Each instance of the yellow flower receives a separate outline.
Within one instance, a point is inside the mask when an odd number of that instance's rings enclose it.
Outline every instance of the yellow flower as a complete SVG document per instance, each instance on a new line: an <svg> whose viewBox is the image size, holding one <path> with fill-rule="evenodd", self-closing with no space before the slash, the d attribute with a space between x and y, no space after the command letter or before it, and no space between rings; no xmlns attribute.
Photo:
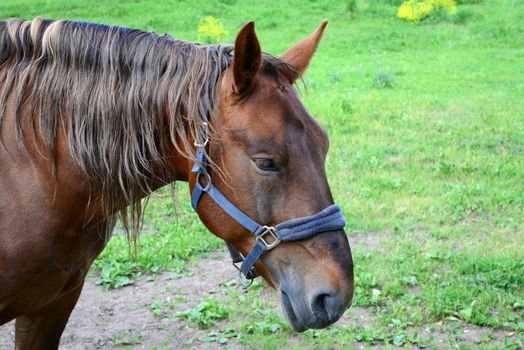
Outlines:
<svg viewBox="0 0 524 350"><path fill-rule="evenodd" d="M218 43L222 39L229 35L229 32L218 19L212 16L208 16L201 19L198 25L199 41L203 42L207 44Z"/></svg>
<svg viewBox="0 0 524 350"><path fill-rule="evenodd" d="M420 21L433 13L442 9L447 10L449 14L455 14L457 10L457 5L455 0L405 0L401 5L398 10L397 15L398 17L407 21L412 21L416 22Z"/></svg>

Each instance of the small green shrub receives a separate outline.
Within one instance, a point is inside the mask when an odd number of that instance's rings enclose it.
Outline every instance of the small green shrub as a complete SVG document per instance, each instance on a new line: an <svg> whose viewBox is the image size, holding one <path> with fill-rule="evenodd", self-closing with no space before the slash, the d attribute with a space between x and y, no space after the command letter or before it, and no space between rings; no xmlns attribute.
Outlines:
<svg viewBox="0 0 524 350"><path fill-rule="evenodd" d="M229 317L229 311L227 310L221 305L211 298L208 298L193 308L183 312L177 314L177 317L185 318L191 323L195 323L201 328L208 328L213 325L218 321Z"/></svg>
<svg viewBox="0 0 524 350"><path fill-rule="evenodd" d="M379 89L384 88L392 88L395 78L394 74L389 72L379 71L378 71L375 76L373 84L374 87Z"/></svg>
<svg viewBox="0 0 524 350"><path fill-rule="evenodd" d="M340 103L340 107L343 113L350 114L354 113L354 109L350 100L348 99L342 99Z"/></svg>
<svg viewBox="0 0 524 350"><path fill-rule="evenodd" d="M328 81L331 83L336 83L342 81L343 77L342 73L337 71L333 72L328 75Z"/></svg>
<svg viewBox="0 0 524 350"><path fill-rule="evenodd" d="M134 345L138 345L142 343L143 336L141 334L132 332L133 331L125 330L117 333L117 335L113 338L111 340L112 345L117 346Z"/></svg>
<svg viewBox="0 0 524 350"><path fill-rule="evenodd" d="M457 24L464 24L468 22L473 19L474 19L475 15L473 12L460 8L457 12L451 19L451 22Z"/></svg>
<svg viewBox="0 0 524 350"><path fill-rule="evenodd" d="M358 10L357 1L355 0L347 0L346 5L346 9L350 17L354 17L357 14Z"/></svg>

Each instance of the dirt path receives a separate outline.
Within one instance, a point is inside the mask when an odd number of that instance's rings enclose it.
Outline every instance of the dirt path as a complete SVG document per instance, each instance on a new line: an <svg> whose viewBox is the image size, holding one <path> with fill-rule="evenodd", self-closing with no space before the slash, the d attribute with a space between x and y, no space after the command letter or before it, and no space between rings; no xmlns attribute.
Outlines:
<svg viewBox="0 0 524 350"><path fill-rule="evenodd" d="M189 272L186 276L173 278L173 274L168 272L160 274L152 281L148 281L152 276L142 276L133 285L118 289L106 291L95 283L96 279L92 277L88 278L79 301L72 314L61 340L60 350L83 350L124 348L141 349L179 349L183 348L216 349L222 346L214 342L207 342L206 337L212 331L219 331L227 328L227 323L223 322L207 330L201 330L195 325L190 325L184 318L170 317L166 318L155 316L152 305L162 304L163 308L170 304L176 305L176 310L170 312L183 311L193 307L209 296L219 299L225 299L228 291L232 288L243 289L237 283L227 283L236 280L238 275L231 265L229 255L225 252L216 252L200 260L189 268ZM353 308L352 312L342 318L338 324L349 324L353 323L368 324L373 321L371 315L363 308ZM12 350L14 341L14 321L0 327L0 350ZM276 299L276 293L268 287L264 287L259 298L268 299ZM228 339L227 344L223 344L228 349L239 349L243 347L233 339ZM365 344L355 348L368 348Z"/></svg>
<svg viewBox="0 0 524 350"><path fill-rule="evenodd" d="M218 347L217 343L211 344L204 340L210 330L199 330L196 326L190 327L185 319L174 317L166 318L155 316L152 305L176 305L175 309L183 311L194 306L213 293L217 298L226 296L227 289L239 287L220 285L235 278L237 274L229 262L229 258L225 253L219 252L202 259L190 269L201 276L185 276L174 279L172 273L159 274L154 281L147 281L148 277L144 275L132 285L116 290L105 291L102 287L96 285L93 277L88 278L79 301L71 316L70 320L62 338L60 349L68 350L93 349L107 349L119 345L133 345L134 349L170 348L190 348L209 349ZM13 349L14 335L14 321L0 327L0 350ZM233 340L227 340L230 348L238 347ZM272 290L266 289L264 293L271 294Z"/></svg>

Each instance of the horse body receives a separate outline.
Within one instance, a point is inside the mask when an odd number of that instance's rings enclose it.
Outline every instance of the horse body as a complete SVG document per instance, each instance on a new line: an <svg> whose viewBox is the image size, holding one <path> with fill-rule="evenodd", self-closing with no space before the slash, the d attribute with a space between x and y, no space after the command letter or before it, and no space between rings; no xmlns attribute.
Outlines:
<svg viewBox="0 0 524 350"><path fill-rule="evenodd" d="M34 328L46 333L46 325L36 326L37 322L44 322L49 327L56 327L53 322L65 323L80 292L86 274L92 262L104 247L106 240L105 232L110 224L101 213L88 206L90 199L89 184L75 166L65 144L57 142L55 174L50 162L37 153L33 146L23 151L16 140L15 121L12 99L10 99L2 120L1 136L3 144L0 148L0 191L2 198L0 205L0 315L0 325L20 315L26 315L17 324L17 341L21 348L43 347L58 343L60 333L54 335L54 340L47 339L50 343L26 343L21 339L25 333L20 330L25 329L27 333ZM69 311L58 311L65 303L71 304ZM34 331L33 338L38 339Z"/></svg>
<svg viewBox="0 0 524 350"><path fill-rule="evenodd" d="M130 232L136 227L141 215L140 200L159 187L177 180L188 181L192 190L197 180L191 171L194 143L201 131L202 121L210 120L212 130L209 151L213 181L237 206L260 222L277 223L299 216L311 215L333 202L323 166L328 146L327 135L302 106L292 86L293 81L305 70L319 42L325 23L314 33L281 57L291 64L261 54L252 23L243 28L236 39L234 61L229 65L229 48L199 46L133 30L82 23L36 20L0 24L0 109L0 325L16 318L16 347L20 349L57 349L63 330L80 294L89 267L105 246L116 221L116 213L131 205ZM286 317L296 330L325 327L337 320L350 302L353 294L353 270L347 239L343 231L322 233L300 242L288 242L268 253L255 265L260 274L279 292ZM255 239L205 195L199 205L198 214L209 229L246 255Z"/></svg>

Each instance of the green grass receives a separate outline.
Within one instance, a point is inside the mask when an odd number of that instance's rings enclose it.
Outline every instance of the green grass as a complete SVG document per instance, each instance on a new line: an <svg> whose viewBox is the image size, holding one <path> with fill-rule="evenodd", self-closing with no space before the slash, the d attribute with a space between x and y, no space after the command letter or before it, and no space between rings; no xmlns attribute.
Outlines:
<svg viewBox="0 0 524 350"><path fill-rule="evenodd" d="M147 206L148 214L144 221L145 228L137 245L137 253L133 255L133 249L122 234L115 234L110 243L94 263L94 269L98 275L97 283L103 285L107 288L117 288L130 284L143 270L155 274L161 271L169 270L175 272L175 276L184 273L186 266L186 261L192 260L200 253L211 251L221 247L223 243L217 238L210 234L192 211L189 201L183 199L189 198L187 184L177 186L177 196L182 197L174 201L170 191L166 189L159 190L149 202Z"/></svg>
<svg viewBox="0 0 524 350"><path fill-rule="evenodd" d="M228 318L229 314L225 307L212 298L208 298L203 301L193 308L183 312L178 313L177 316L178 317L186 318L190 323L195 323L201 328L208 328L214 325L217 321Z"/></svg>
<svg viewBox="0 0 524 350"><path fill-rule="evenodd" d="M437 329L447 334L447 347L470 348L459 338L468 324L486 327L487 331L513 334L502 339L489 335L475 347L515 348L524 347L524 69L524 3L519 0L460 1L457 16L436 18L415 25L396 19L397 0L255 2L230 0L214 1L74 1L28 1L4 0L0 6L0 17L46 17L90 20L170 33L179 38L196 41L198 19L209 14L220 19L231 33L227 41L233 43L235 33L248 19L254 19L264 50L277 55L316 27L324 17L330 20L324 40L305 78L307 89L302 89L304 103L328 130L332 144L326 165L333 193L348 219L348 235L359 238L353 246L356 278L356 305L369 311L375 319L374 327L356 324L294 335L280 316L266 310L267 304L257 300L257 287L240 296L232 292L227 307L231 328L226 333L209 336L218 340L234 337L249 348L280 348L287 342L297 348L339 347L357 342L395 347L403 345L436 346L436 340L416 333L423 328ZM222 246L220 241L207 232L188 207L188 192L178 188L181 207L176 210L166 190L152 198L145 223L150 230L141 237L137 258L129 258L126 241L117 234L93 268L101 284L116 287L130 283L141 272L172 271L183 274L186 261ZM376 234L378 242L365 245L360 238Z"/></svg>

